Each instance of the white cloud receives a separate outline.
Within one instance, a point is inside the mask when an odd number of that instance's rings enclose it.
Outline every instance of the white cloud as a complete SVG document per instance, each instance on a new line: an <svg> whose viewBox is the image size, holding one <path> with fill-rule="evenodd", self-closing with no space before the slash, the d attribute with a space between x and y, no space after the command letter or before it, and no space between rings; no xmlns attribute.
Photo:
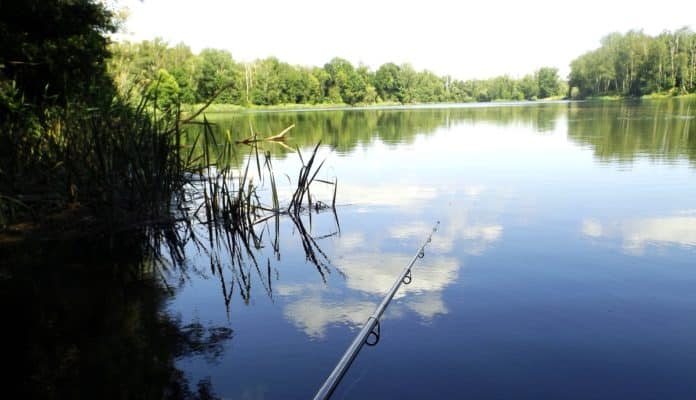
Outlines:
<svg viewBox="0 0 696 400"><path fill-rule="evenodd" d="M438 315L445 314L449 311L448 310L443 300L440 292L433 293L429 292L424 294L416 296L410 301L406 303L406 306L427 320L430 320Z"/></svg>
<svg viewBox="0 0 696 400"><path fill-rule="evenodd" d="M347 287L352 290L343 301L328 299L326 295L331 289L321 285L279 285L276 289L276 293L290 299L283 312L286 318L310 337L319 339L324 338L327 326L341 324L356 328L361 326L373 312L381 298L391 287L411 258L401 255L376 253L343 256L336 266L345 276ZM436 257L429 260L425 257L412 272L413 279L410 284L401 286L394 299L399 301L393 304L386 316L390 318L398 318L402 316L404 306L427 320L449 312L442 298L442 290L457 279L460 266L454 258ZM374 295L374 301L364 300L365 295ZM358 295L361 291L364 295Z"/></svg>
<svg viewBox="0 0 696 400"><path fill-rule="evenodd" d="M361 326L367 319L375 309L376 304L368 301L350 301L340 304L323 302L320 296L316 297L309 297L290 303L285 307L284 312L286 317L309 336L315 338L323 338L327 327L334 324L344 324L354 327Z"/></svg>
<svg viewBox="0 0 696 400"><path fill-rule="evenodd" d="M501 238L504 230L503 226L493 221L481 220L479 215L475 218L470 217L467 209L460 208L455 210L443 220L437 233L429 245L434 251L448 252L453 249L455 242L460 241L461 245L460 250L471 255L479 255ZM413 238L425 238L433 226L423 221L417 221L404 225L391 227L389 232L392 237L400 239Z"/></svg>
<svg viewBox="0 0 696 400"><path fill-rule="evenodd" d="M646 218L638 218L611 225L604 225L593 219L587 219L583 221L582 230L583 234L594 238L619 236L623 240L622 247L628 254L640 255L644 253L646 247L650 245L658 246L663 245L696 246L696 216L690 216L690 212L681 213L677 216Z"/></svg>
<svg viewBox="0 0 696 400"><path fill-rule="evenodd" d="M696 246L696 217L665 217L663 218L650 218L634 220L624 224L622 228L622 232L624 240L624 248L628 251L641 253L648 244L669 244L685 246Z"/></svg>
<svg viewBox="0 0 696 400"><path fill-rule="evenodd" d="M477 197L481 195L486 189L484 186L480 185L474 185L472 186L468 186L464 188L464 192L467 196L472 197Z"/></svg>
<svg viewBox="0 0 696 400"><path fill-rule="evenodd" d="M583 220L582 225L582 233L588 236L593 237L601 237L603 233L602 224L597 220L592 218Z"/></svg>
<svg viewBox="0 0 696 400"><path fill-rule="evenodd" d="M395 280L412 259L411 257L399 254L379 253L371 253L349 254L336 261L336 267L346 275L346 285L352 289L371 294L383 295L390 289ZM422 293L428 291L438 291L457 279L460 266L457 260L453 258L432 256L422 259L412 271L413 279L409 285L403 285L395 297L399 298L411 293Z"/></svg>
<svg viewBox="0 0 696 400"><path fill-rule="evenodd" d="M345 234L341 235L340 240L337 241L336 246L336 252L340 254L349 253L358 249L365 246L366 242L365 238L363 233L359 232L352 232Z"/></svg>
<svg viewBox="0 0 696 400"><path fill-rule="evenodd" d="M434 223L416 220L408 224L383 226L384 231L373 232L368 236L361 231L344 233L336 242L331 258L333 266L341 272L347 290L341 302L335 299L335 287L316 285L291 285L281 286L278 291L288 302L284 309L285 317L310 337L323 338L328 326L340 324L356 327L361 326L373 311L376 304L392 286L395 280L412 259L418 247L431 231ZM479 255L502 238L504 227L495 221L495 217L472 212L464 207L446 209L450 213L433 236L433 240L426 248L426 257L416 262L410 284L401 286L386 316L390 318L400 318L410 310L425 322L448 312L443 295L445 288L458 280L462 264L460 259L446 255L456 245L459 253ZM361 190L354 189L369 187L359 185L343 185L343 193L348 192L351 200L369 204L371 208L377 205L391 206L397 201L401 205L412 204L436 193L426 187L370 187L365 196L360 196ZM413 254L383 250L382 243L395 238L414 243ZM470 197L478 196L485 191L482 187L469 190ZM374 191L381 193L375 197Z"/></svg>
<svg viewBox="0 0 696 400"><path fill-rule="evenodd" d="M437 197L437 188L418 185L401 185L397 184L373 185L366 185L352 184L348 183L340 186L341 194L341 201L350 204L365 206L384 206L402 208L408 208L417 206Z"/></svg>
<svg viewBox="0 0 696 400"><path fill-rule="evenodd" d="M438 190L434 187L422 185L393 183L383 184L363 184L338 182L338 202L343 205L348 204L355 208L390 207L401 209L417 207L434 199L438 196ZM331 201L333 193L333 186L314 183L312 187L312 198L327 202ZM294 188L281 184L278 188L278 195L280 199L291 198Z"/></svg>

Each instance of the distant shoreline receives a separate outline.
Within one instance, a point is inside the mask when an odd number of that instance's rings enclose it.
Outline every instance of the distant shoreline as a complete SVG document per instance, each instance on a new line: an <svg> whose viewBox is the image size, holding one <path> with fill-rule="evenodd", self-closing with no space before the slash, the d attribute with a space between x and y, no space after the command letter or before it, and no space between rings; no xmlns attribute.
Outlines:
<svg viewBox="0 0 696 400"><path fill-rule="evenodd" d="M660 93L655 93L638 97L622 96L604 96L588 97L580 99L572 99L565 97L558 97L536 100L500 100L485 102L431 103L410 103L406 104L386 102L382 103L350 105L339 103L305 104L283 104L263 106L244 106L233 104L218 103L211 104L204 113L212 114L257 112L308 111L370 110L391 109L416 109L439 108L464 108L510 106L518 106L538 104L578 101L605 101L642 100L696 98L696 94L688 94L676 95ZM181 107L185 114L199 109L203 104L186 104Z"/></svg>
<svg viewBox="0 0 696 400"><path fill-rule="evenodd" d="M339 103L305 104L284 104L264 106L252 106L248 107L232 104L219 103L210 105L204 112L208 113L255 112L284 111L308 111L341 110L384 109L440 108L492 107L511 105L527 105L570 101L570 99L557 97L538 100L498 100L487 102L477 102L473 101L469 102L443 103L408 103L404 104L396 102L394 103L387 102L370 104L361 104L351 105ZM181 106L184 113L192 112L203 106L202 104L187 104Z"/></svg>

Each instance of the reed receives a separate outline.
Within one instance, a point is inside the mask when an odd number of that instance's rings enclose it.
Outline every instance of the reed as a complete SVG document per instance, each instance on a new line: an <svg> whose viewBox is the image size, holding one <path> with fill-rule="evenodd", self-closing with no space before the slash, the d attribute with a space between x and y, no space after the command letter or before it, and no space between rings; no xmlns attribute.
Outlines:
<svg viewBox="0 0 696 400"><path fill-rule="evenodd" d="M199 250L208 255L211 273L219 277L221 290L228 308L233 291L238 291L244 301L249 301L250 297L252 274L258 278L267 294L272 298L271 259L280 260L279 232L282 218L287 218L293 225L299 237L307 259L314 266L323 278L330 272L330 261L319 245L318 240L336 235L337 231L315 239L311 233L311 214L331 209L338 221L335 209L318 200L312 198L310 190L313 183L318 182L335 185L336 181L322 181L315 179L325 161L317 162L319 143L315 146L306 162L298 149L297 153L302 165L291 199L285 200L280 199L274 167L270 151L260 152L257 139L243 144L249 147L247 153L240 150L239 144L228 134L223 142L218 142L215 138L213 125L203 116L201 133L192 141L200 146L200 156L191 158L199 161L195 176L186 186L185 209L189 210L187 222L179 224L181 230L189 232L180 236L194 243ZM168 258L176 264L179 251L169 251L175 255ZM262 251L270 242L271 256ZM305 217L310 217L310 227L305 226ZM226 272L232 276L231 280L224 278Z"/></svg>
<svg viewBox="0 0 696 400"><path fill-rule="evenodd" d="M76 104L46 110L40 115L28 115L24 113L9 113L0 124L0 200L0 218L8 225L24 221L40 225L49 217L68 210L80 210L79 214L89 216L84 222L100 229L117 230L141 221L150 221L168 217L171 200L186 182L184 172L193 160L181 155L180 113L177 107L162 111L152 105L156 100L145 97L134 107L116 98L93 107Z"/></svg>
<svg viewBox="0 0 696 400"><path fill-rule="evenodd" d="M299 236L307 259L323 277L330 272L330 260L312 234L311 215L332 209L336 222L335 202L337 182L316 179L325 161L318 161L319 142L306 157L296 148L301 167L289 199L281 199L271 153L260 148L267 140L238 143L230 136L218 140L213 126L201 111L202 119L182 118L177 104L163 109L155 96L143 96L135 105L118 99L92 108L76 105L48 112L40 118L22 120L18 114L0 122L0 238L21 222L28 221L36 227L27 238L78 238L97 233L121 233L128 231L141 239L149 255L160 267L155 270L163 276L174 270L186 273L187 246L192 245L208 256L210 272L220 278L220 285L227 307L235 291L247 302L251 299L252 280L258 281L272 298L272 259L280 260L279 233L282 219L290 220ZM311 195L314 184L334 184L333 200L323 202ZM293 126L269 138L281 144ZM201 128L197 135L189 135L193 127ZM262 250L270 244L271 255ZM325 238L338 234L334 232L321 236ZM251 138L257 135L250 129Z"/></svg>

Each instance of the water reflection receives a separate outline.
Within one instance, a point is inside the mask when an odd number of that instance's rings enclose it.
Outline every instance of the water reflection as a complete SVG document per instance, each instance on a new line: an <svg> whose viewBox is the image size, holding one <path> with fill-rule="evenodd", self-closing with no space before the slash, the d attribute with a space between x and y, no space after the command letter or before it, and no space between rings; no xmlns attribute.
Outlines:
<svg viewBox="0 0 696 400"><path fill-rule="evenodd" d="M388 291L395 279L412 258L405 254L382 252L369 252L361 251L360 254L347 254L337 257L336 266L345 274L347 288L370 294L383 295ZM414 278L411 284L405 286L394 296L398 299L412 293L418 293L440 291L457 279L457 274L460 267L459 262L452 258L439 256L432 256L427 260L423 259L419 264L419 268L414 271Z"/></svg>
<svg viewBox="0 0 696 400"><path fill-rule="evenodd" d="M216 123L218 143L226 138L226 132L236 139L248 136L250 126L263 137L275 134L291 124L297 125L290 135L286 146L269 143L262 143L263 151L269 151L276 157L284 157L292 153L295 147L306 148L320 141L336 149L339 155L346 155L361 147L365 148L377 142L391 146L413 143L419 135L432 135L440 129L450 130L456 126L465 125L474 129L483 124L514 128L530 128L538 133L555 132L565 122L564 129L572 141L592 148L596 157L602 160L628 163L641 156L671 160L683 158L696 162L696 125L694 121L696 102L692 99L669 99L657 101L625 102L538 103L534 104L472 106L439 108L383 109L258 113L210 114L209 118Z"/></svg>
<svg viewBox="0 0 696 400"><path fill-rule="evenodd" d="M74 242L44 243L40 246L0 248L0 301L4 322L3 341L7 346L11 367L5 371L6 389L15 398L166 398L177 399L214 398L214 388L208 379L200 379L196 385L189 385L188 377L176 364L177 360L193 356L202 357L210 363L216 362L224 352L224 344L234 338L231 327L200 322L196 320L185 322L177 315L166 312L165 305L176 291L175 286L161 280L160 269L149 248L150 239L137 232L129 233L105 240L99 238Z"/></svg>
<svg viewBox="0 0 696 400"><path fill-rule="evenodd" d="M459 250L466 254L475 255L481 255L487 248L500 239L503 233L503 226L496 223L483 223L479 221L471 222L469 220L468 213L464 210L460 210L448 215L447 223L443 226L441 236L432 244L433 248L443 252L451 252L457 242ZM402 226L390 228L391 234L397 238L413 237L420 232L424 232L427 227L426 222L421 222Z"/></svg>
<svg viewBox="0 0 696 400"><path fill-rule="evenodd" d="M582 223L582 233L592 238L612 238L617 237L622 240L622 248L627 254L636 255L641 255L645 253L646 249L652 246L673 246L696 247L696 217L690 210L675 216L630 219L625 221L604 223L592 218L585 219Z"/></svg>
<svg viewBox="0 0 696 400"><path fill-rule="evenodd" d="M302 293L303 300L291 302L285 307L284 314L295 326L303 331L308 337L321 339L325 337L327 327L331 325L339 325L360 326L376 307L376 302L349 300L338 304L325 301L319 293Z"/></svg>
<svg viewBox="0 0 696 400"><path fill-rule="evenodd" d="M352 291L342 293L341 297L337 298L330 288L312 286L298 287L285 287L279 292L288 295L289 300L284 310L284 316L311 338L324 338L327 327L337 325L347 325L354 328L360 327L374 310L381 298L393 284L394 280L408 263L410 258L398 253L380 253L376 252L337 257L336 268L340 269L345 277L346 287ZM401 301L392 305L386 315L387 319L403 315L403 307L408 308L424 319L430 319L439 314L444 314L448 312L441 293L444 288L457 280L460 267L459 261L451 257L432 257L424 259L413 272L414 280L408 285L403 285L394 298ZM369 295L369 300L364 299L363 295Z"/></svg>
<svg viewBox="0 0 696 400"><path fill-rule="evenodd" d="M224 281L239 300L225 316L235 322L235 349L213 382L225 382L230 398L263 386L267 397L306 398L329 370L358 326L365 321L437 218L443 222L424 258L417 264L411 285L402 287L385 316L390 324L409 327L389 338L391 346L422 340L409 356L438 370L481 372L484 377L501 375L517 383L514 392L538 395L527 382L543 379L562 362L578 374L606 366L606 348L615 352L619 365L605 369L615 375L635 364L635 349L621 350L627 336L652 344L651 336L667 343L669 338L647 334L621 318L651 319L642 295L652 284L646 279L633 288L612 287L604 269L572 269L585 243L616 243L631 255L658 246L693 246L694 214L665 212L645 197L647 182L659 193L661 177L668 176L675 187L689 181L689 166L682 161L693 158L693 127L676 100L671 112L651 110L638 104L570 103L469 109L373 110L237 114L217 117L217 134L247 136L250 124L262 135L273 135L292 123L296 125L286 144L304 149L319 141L339 152L326 165L329 182L337 175L340 234L329 214L305 216L303 230L286 218L259 230L265 240L278 235L285 245L281 258L267 241L252 249L260 270L246 262L245 277L223 264ZM364 358L368 363L393 368L397 381L375 382L360 374L356 398L389 397L377 387L397 388L410 371L404 357L385 345L375 351L386 361ZM452 388L448 394L478 386L480 397L509 397L514 390L469 383L435 372L422 376L434 386ZM207 298L191 314L223 308L220 298L194 285L178 306L185 309L192 299ZM305 230L329 258L319 267L307 261L297 233ZM287 148L268 144L277 171L295 171ZM648 165L654 176L631 173L634 168L609 168L596 162ZM641 307L624 309L609 295L620 291ZM678 193L672 209L688 208L690 188ZM607 304L625 311L619 319L606 311ZM319 187L311 193L322 200L331 196ZM623 254L618 253L605 264L621 265ZM205 265L207 255L188 261ZM618 207L610 205L628 188ZM663 136L643 135L654 127ZM576 241L580 227L588 241ZM638 129L637 138L630 138L632 126ZM592 216L578 224L578 215ZM626 219L624 215L656 216ZM407 398L410 392L400 390L398 396ZM227 250L220 259L229 264ZM661 302L659 311L671 306ZM675 316L682 309L671 307ZM516 368L521 359L526 368ZM634 265L641 260L628 257Z"/></svg>
<svg viewBox="0 0 696 400"><path fill-rule="evenodd" d="M341 202L347 204L352 204L357 206L410 208L419 206L437 197L438 193L436 187L414 184L400 184L390 183L369 185L354 183L341 184Z"/></svg>
<svg viewBox="0 0 696 400"><path fill-rule="evenodd" d="M332 326L346 325L351 328L360 328L377 306L380 300L370 301L352 299L337 301L333 301L322 297L321 291L313 292L309 287L305 293L294 293L303 297L301 300L292 301L284 308L284 316L309 337L315 339L325 339L327 329ZM440 292L426 291L419 293L412 293L404 300L391 304L383 319L386 320L403 317L406 309L413 311L426 322L439 315L446 314L448 310ZM405 297L403 295L399 295L397 299ZM422 277L418 279L428 279Z"/></svg>
<svg viewBox="0 0 696 400"><path fill-rule="evenodd" d="M382 231L372 232L369 238L362 231L349 233L338 239L333 249L333 265L342 275L342 286L349 290L315 285L280 285L278 291L288 302L284 309L284 316L311 338L323 339L329 326L344 325L356 328L362 324L413 256L407 252L391 250L395 243L418 243L433 226L423 221L384 227ZM414 280L408 285L404 285L395 295L396 302L389 309L386 318L400 318L409 310L425 321L449 312L443 297L443 291L450 285L459 280L459 272L463 265L461 258L448 255L456 247L459 254L480 255L502 238L503 228L501 224L469 216L467 210L452 209L426 251L426 256L413 271Z"/></svg>
<svg viewBox="0 0 696 400"><path fill-rule="evenodd" d="M355 110L258 113L212 114L208 118L217 125L215 130L219 143L227 137L227 132L235 139L247 137L250 126L263 137L278 133L291 124L295 124L295 128L288 137L287 147L266 143L264 149L271 152L276 157L291 154L294 147L307 148L320 141L335 148L339 155L347 155L360 146L365 147L378 141L392 147L404 143L413 143L418 135L430 135L442 128L450 129L454 126L465 124L472 125L483 124L531 126L535 131L544 132L555 130L559 115L566 113L566 105L561 103L549 103L530 106L522 104L512 105L488 105L484 107L443 108L377 109Z"/></svg>
<svg viewBox="0 0 696 400"><path fill-rule="evenodd" d="M696 102L687 99L677 100L646 101L639 103L606 102L602 103L579 104L569 107L568 116L568 135L570 139L592 148L596 157L604 161L617 161L621 163L629 163L640 156L670 160L685 158L696 164L696 124L693 119L696 112Z"/></svg>
<svg viewBox="0 0 696 400"><path fill-rule="evenodd" d="M624 366L653 362L655 358L637 359L635 348L621 350L629 336L655 351L667 342L677 345L659 356L674 362L692 342L690 338L669 336L693 331L689 324L644 334L654 315L673 322L687 319L693 302L688 288L675 297L671 286L663 299L683 301L684 309L658 297L640 297L652 287L651 279L672 279L640 259L618 253L602 264L619 265L627 259L656 273L633 287L614 287L605 269L570 268L585 244L619 246L627 255L658 254L654 249L680 248L679 263L691 256L696 245L696 211L669 212L693 207L693 169L682 161L696 159L694 121L688 103L672 99L653 108L638 104L606 103L542 104L504 107L243 114L219 117L216 134L247 135L250 122L258 132L270 135L296 123L287 145L304 148L321 140L340 155L329 160L326 167L338 178L338 217L325 213L271 219L235 237L200 223L171 233L185 248L156 244L169 264L156 263L151 252L132 249L121 239L113 252L104 251L105 244L83 243L62 248L63 256L48 253L36 268L26 261L7 267L5 254L0 255L0 290L9 339L23 355L10 378L23 383L23 397L143 397L192 397L216 390L229 397L307 398L341 352L350 332L365 321L437 218L443 224L413 272L413 282L400 290L384 318L412 327L401 339L428 338L409 355L438 371L466 369L489 376L502 376L519 383L515 388L527 394L562 361L578 374L605 368L614 375L629 371L642 378L646 376ZM467 390L477 386L480 397L511 397L496 385L466 382L435 372L424 377L439 387ZM279 175L298 170L286 147L267 144ZM628 165L648 158L649 174L637 174L634 169L597 167L597 160ZM411 369L398 354L389 353L396 376L401 381ZM618 318L606 311L618 290L633 302L611 304L624 312ZM693 275L688 269L671 268L674 280L689 286ZM330 188L319 186L311 194L316 199L330 199ZM291 192L283 175L277 180L281 200ZM606 363L606 348L617 355L615 369ZM133 253L140 268L123 268L134 261L118 258ZM438 328L418 333L421 322ZM238 147L239 160L250 153L248 148ZM368 398L376 384L355 396ZM86 249L94 249L91 257L75 258ZM689 369L678 366L669 370L669 376ZM581 344L579 353L560 353ZM551 393L565 393L567 382ZM587 240L577 243L578 229ZM522 359L530 368L515 367ZM463 280L477 284L458 287Z"/></svg>

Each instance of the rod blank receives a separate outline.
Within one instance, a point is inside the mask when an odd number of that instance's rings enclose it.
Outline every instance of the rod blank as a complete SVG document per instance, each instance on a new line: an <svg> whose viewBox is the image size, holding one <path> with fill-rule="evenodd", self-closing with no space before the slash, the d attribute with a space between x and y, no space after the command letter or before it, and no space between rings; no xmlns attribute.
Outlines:
<svg viewBox="0 0 696 400"><path fill-rule="evenodd" d="M356 337L348 348L322 386L314 396L314 400L320 400L329 399L357 356L363 346L367 341L371 334L374 334L376 338L374 345L379 339L379 322L381 317L389 304L400 287L402 283L408 284L411 280L411 269L417 260L424 256L424 250L427 244L431 242L432 236L437 230L440 223L438 220L430 234L411 261L404 269L380 304L368 319Z"/></svg>

